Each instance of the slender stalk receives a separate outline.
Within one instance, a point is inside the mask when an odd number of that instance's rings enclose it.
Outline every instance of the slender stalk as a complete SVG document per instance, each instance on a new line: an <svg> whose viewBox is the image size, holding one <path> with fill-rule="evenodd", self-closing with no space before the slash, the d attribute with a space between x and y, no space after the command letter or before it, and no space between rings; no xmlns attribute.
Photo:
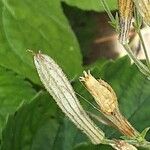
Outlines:
<svg viewBox="0 0 150 150"><path fill-rule="evenodd" d="M109 17L112 22L116 22L116 21L111 12L106 2L104 1L106 0L101 0L103 6Z"/></svg>
<svg viewBox="0 0 150 150"><path fill-rule="evenodd" d="M144 149L150 150L150 142L146 141L146 140L142 142L137 141L139 140L133 139L134 140L130 139L132 140L123 140L123 141L133 145L137 147L146 148ZM116 139L112 140L108 139L104 139L102 144L110 145L114 145L115 144L117 140Z"/></svg>
<svg viewBox="0 0 150 150"><path fill-rule="evenodd" d="M123 44L123 46L128 53L128 54L137 66L142 73L149 77L150 76L150 72L148 68L146 67L148 66L146 66L140 61L136 58L132 52L130 47L129 44L125 43L127 44Z"/></svg>
<svg viewBox="0 0 150 150"><path fill-rule="evenodd" d="M146 58L146 62L149 69L150 69L150 61L147 51L144 40L140 29L138 32L139 37L141 41L141 42L144 52Z"/></svg>

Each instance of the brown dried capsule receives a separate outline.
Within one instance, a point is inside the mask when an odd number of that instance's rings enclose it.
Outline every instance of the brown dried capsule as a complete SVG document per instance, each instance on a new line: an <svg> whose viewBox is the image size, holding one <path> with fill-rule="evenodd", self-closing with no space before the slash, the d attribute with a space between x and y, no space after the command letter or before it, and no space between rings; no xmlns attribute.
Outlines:
<svg viewBox="0 0 150 150"><path fill-rule="evenodd" d="M84 76L82 77L80 77L80 81L83 81L87 89L91 94L94 98L100 109L100 110L105 117L111 122L113 126L117 128L119 131L125 135L133 137L134 136L138 136L139 134L132 126L127 120L125 117L123 117L119 110L118 105L117 97L114 91L109 84L102 80L96 80L90 73L90 71L89 70L87 74L84 70Z"/></svg>
<svg viewBox="0 0 150 150"><path fill-rule="evenodd" d="M84 77L80 77L80 81L84 81L85 84L88 90L95 99L95 100L100 107L101 111L105 114L109 114L108 115L113 113L113 112L118 106L117 98L115 93L109 84L108 84L104 81L100 79L101 80L96 80L90 73L90 72L89 70L87 74L84 70L83 74L84 72Z"/></svg>

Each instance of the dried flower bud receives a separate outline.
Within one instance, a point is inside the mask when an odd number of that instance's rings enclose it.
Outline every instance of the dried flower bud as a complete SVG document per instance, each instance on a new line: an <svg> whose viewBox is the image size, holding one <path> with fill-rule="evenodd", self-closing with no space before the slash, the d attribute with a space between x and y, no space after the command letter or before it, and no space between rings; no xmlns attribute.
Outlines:
<svg viewBox="0 0 150 150"><path fill-rule="evenodd" d="M133 0L118 0L119 11L120 21L120 30L119 41L124 44L126 44L128 42L128 38L131 25L131 23L133 16Z"/></svg>
<svg viewBox="0 0 150 150"><path fill-rule="evenodd" d="M101 111L105 114L109 114L108 115L114 112L114 111L118 106L117 98L115 93L109 84L108 84L104 81L100 79L101 80L96 80L90 73L90 72L89 70L87 74L84 70L83 74L84 72L84 77L80 77L80 81L83 81L88 90L94 98L97 103L100 107Z"/></svg>
<svg viewBox="0 0 150 150"><path fill-rule="evenodd" d="M87 89L91 94L94 98L100 109L100 110L102 113L113 125L115 127L122 133L125 135L133 137L134 136L138 136L139 134L132 126L127 120L126 118L122 116L119 110L118 105L117 99L116 95L114 91L109 84L102 80L96 80L90 73L90 71L89 70L87 74L84 70L84 76L82 77L80 77L80 81L82 81L85 85Z"/></svg>
<svg viewBox="0 0 150 150"><path fill-rule="evenodd" d="M40 78L45 87L50 94L51 95L52 95L54 99L63 112L68 116L73 123L87 135L94 144L100 144L104 137L104 133L95 125L86 113L80 104L70 83L63 72L61 68L57 65L53 59L46 55L39 53L40 54L35 54L34 59L35 65L38 72Z"/></svg>
<svg viewBox="0 0 150 150"><path fill-rule="evenodd" d="M134 2L136 6L137 9L143 18L144 22L148 25L150 26L150 1L148 0L134 0Z"/></svg>

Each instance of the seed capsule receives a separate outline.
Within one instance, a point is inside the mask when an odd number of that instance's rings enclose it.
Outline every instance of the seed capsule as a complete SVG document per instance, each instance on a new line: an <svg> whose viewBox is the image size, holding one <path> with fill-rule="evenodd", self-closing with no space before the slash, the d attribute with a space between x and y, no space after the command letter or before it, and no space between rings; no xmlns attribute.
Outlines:
<svg viewBox="0 0 150 150"><path fill-rule="evenodd" d="M137 9L143 18L144 22L148 25L150 26L150 0L134 0L135 6L136 4Z"/></svg>
<svg viewBox="0 0 150 150"><path fill-rule="evenodd" d="M132 137L134 136L138 136L139 134L132 126L127 120L125 117L123 117L119 110L118 105L117 97L114 91L109 84L102 80L96 80L90 73L90 71L88 71L88 73L84 71L84 76L82 77L80 77L80 81L82 81L85 85L87 89L91 94L94 98L100 109L100 110L105 117L110 121L112 125L118 129L119 131L125 135Z"/></svg>
<svg viewBox="0 0 150 150"><path fill-rule="evenodd" d="M118 5L120 20L120 30L119 41L123 44L125 44L129 42L128 40L129 38L129 30L130 32L131 23L133 16L133 0L118 0Z"/></svg>
<svg viewBox="0 0 150 150"><path fill-rule="evenodd" d="M39 53L34 55L34 62L40 78L43 84L52 97L53 97L57 104L61 109L70 119L77 127L87 135L94 144L100 144L104 137L104 133L97 127L89 117L80 104L70 83L66 77L62 70L56 63L53 59L46 55Z"/></svg>
<svg viewBox="0 0 150 150"><path fill-rule="evenodd" d="M84 77L80 77L80 81L83 81L88 90L94 98L95 100L99 106L101 110L104 114L108 114L108 115L113 113L114 111L118 106L117 98L115 93L109 84L108 84L104 81L100 79L101 80L96 80L90 73L90 72L89 70L87 74L84 70Z"/></svg>

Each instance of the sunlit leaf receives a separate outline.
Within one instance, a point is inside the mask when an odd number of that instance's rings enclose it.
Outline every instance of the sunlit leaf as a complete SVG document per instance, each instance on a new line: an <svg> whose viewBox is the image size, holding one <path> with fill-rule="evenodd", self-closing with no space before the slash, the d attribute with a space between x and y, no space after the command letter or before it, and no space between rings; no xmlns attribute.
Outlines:
<svg viewBox="0 0 150 150"><path fill-rule="evenodd" d="M74 76L80 72L82 67L81 66L81 58L79 46L75 36L71 29L67 20L63 13L61 6L60 1L56 0L51 1L47 0L41 1L42 0L37 0L36 3L34 1L26 0L21 1L15 0L14 1L8 0L4 0L3 3L2 21L3 24L1 29L3 33L2 37L5 42L2 47L1 56L5 55L5 59L9 61L11 56L16 61L11 67L11 63L7 63L4 59L0 60L0 62L9 68L14 70L35 82L35 83L39 83L35 69L32 60L32 56L25 50L32 49L36 52L40 50L45 53L49 55L58 62L67 74L70 79L74 78ZM10 49L8 55L5 54Z"/></svg>

